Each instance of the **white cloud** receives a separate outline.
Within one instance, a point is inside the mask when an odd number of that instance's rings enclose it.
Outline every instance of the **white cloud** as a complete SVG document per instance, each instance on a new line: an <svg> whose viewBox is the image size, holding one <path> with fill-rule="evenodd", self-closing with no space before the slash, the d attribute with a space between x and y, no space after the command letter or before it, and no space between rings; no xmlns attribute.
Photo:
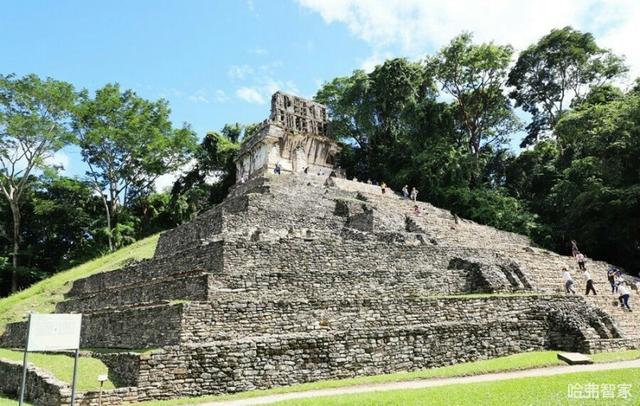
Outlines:
<svg viewBox="0 0 640 406"><path fill-rule="evenodd" d="M69 168L70 159L68 155L62 151L58 151L45 159L45 163L48 165L61 168L61 172L66 172Z"/></svg>
<svg viewBox="0 0 640 406"><path fill-rule="evenodd" d="M640 67L640 49L633 40L637 35L638 30L636 26L640 20L640 2L632 0L567 0L563 1L549 0L527 1L489 0L450 1L432 0L296 0L303 6L319 13L326 23L341 23L346 25L353 35L368 43L372 47L373 55L363 62L363 66L370 66L376 55L384 55L391 52L396 55L418 58L443 46L453 37L464 31L473 31L476 40L481 42L492 41L511 44L519 51L553 29L571 25L580 30L592 32L600 44L611 48L617 53L625 54L635 73Z"/></svg>
<svg viewBox="0 0 640 406"><path fill-rule="evenodd" d="M242 87L236 90L236 96L242 100L249 103L260 104L265 104L265 99L259 90L253 87Z"/></svg>
<svg viewBox="0 0 640 406"><path fill-rule="evenodd" d="M188 96L189 101L196 103L200 103L209 104L210 102L207 96L207 92L203 89L199 89L194 93Z"/></svg>
<svg viewBox="0 0 640 406"><path fill-rule="evenodd" d="M391 58L392 56L391 52L376 52L375 52L367 58L361 61L360 65L361 69L365 70L366 72L370 72L374 70L375 66L383 63L387 59Z"/></svg>
<svg viewBox="0 0 640 406"><path fill-rule="evenodd" d="M240 80L252 75L254 71L252 67L248 65L244 64L245 65L233 65L229 67L227 73L230 78Z"/></svg>
<svg viewBox="0 0 640 406"><path fill-rule="evenodd" d="M274 79L277 69L283 65L281 60L274 60L272 62L258 66L255 70L245 65L239 66L235 65L229 71L230 75L236 78L243 78L246 82L250 82L250 84L238 88L235 93L236 97L248 103L261 104L265 104L271 97L271 95L277 91L281 91L294 94L299 94L299 90L293 81L286 81Z"/></svg>
<svg viewBox="0 0 640 406"><path fill-rule="evenodd" d="M246 102L257 104L265 104L275 92L279 91L299 95L299 90L293 81L280 81L267 76L259 78L256 78L257 85L250 87L241 87L236 92L237 97Z"/></svg>
<svg viewBox="0 0 640 406"><path fill-rule="evenodd" d="M198 160L192 159L173 172L164 174L157 178L154 183L154 188L156 192L169 192L173 186L176 180L181 176L185 174L193 169L197 163ZM219 174L210 174L205 177L205 183L212 184L220 180Z"/></svg>
<svg viewBox="0 0 640 406"><path fill-rule="evenodd" d="M255 55L262 56L266 55L268 54L268 50L261 48L258 47L258 48L251 49L249 52Z"/></svg>
<svg viewBox="0 0 640 406"><path fill-rule="evenodd" d="M214 96L217 103L223 103L229 100L229 98L224 90L220 89L217 89Z"/></svg>
<svg viewBox="0 0 640 406"><path fill-rule="evenodd" d="M164 174L157 178L154 184L154 187L157 192L166 192L170 191L173 185L179 176L178 174L170 173L168 174Z"/></svg>
<svg viewBox="0 0 640 406"><path fill-rule="evenodd" d="M278 81L271 78L264 78L265 83L262 87L263 92L270 97L274 93L277 91L282 91L286 93L298 94L299 90L292 81Z"/></svg>

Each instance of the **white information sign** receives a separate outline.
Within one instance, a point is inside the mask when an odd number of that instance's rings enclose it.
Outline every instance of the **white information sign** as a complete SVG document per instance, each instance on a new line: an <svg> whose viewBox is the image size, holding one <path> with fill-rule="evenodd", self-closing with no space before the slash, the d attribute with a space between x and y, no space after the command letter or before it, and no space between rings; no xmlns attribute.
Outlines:
<svg viewBox="0 0 640 406"><path fill-rule="evenodd" d="M80 345L80 339L82 314L31 314L30 318L28 338L27 351L47 351L70 350L78 350Z"/></svg>

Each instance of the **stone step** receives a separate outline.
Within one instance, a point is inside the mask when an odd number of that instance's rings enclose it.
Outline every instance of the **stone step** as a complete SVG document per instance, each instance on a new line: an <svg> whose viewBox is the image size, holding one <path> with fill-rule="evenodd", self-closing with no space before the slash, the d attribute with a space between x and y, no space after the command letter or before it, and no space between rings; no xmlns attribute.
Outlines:
<svg viewBox="0 0 640 406"><path fill-rule="evenodd" d="M179 277L181 273L188 273L196 271L205 271L211 273L220 272L222 268L222 242L210 242L203 245L197 246L179 255L141 261L117 270L99 273L74 281L66 297L76 297L85 296L102 291L150 283L155 280L163 280L168 278Z"/></svg>
<svg viewBox="0 0 640 406"><path fill-rule="evenodd" d="M105 289L88 293L82 296L75 296L56 305L56 313L88 313L120 308L133 305L137 306L162 302L181 300L208 300L213 276L203 271L189 271L170 275L143 282L134 283Z"/></svg>
<svg viewBox="0 0 640 406"><path fill-rule="evenodd" d="M439 298L391 297L382 298L350 299L326 298L322 300L305 300L293 297L268 299L262 295L250 301L229 298L223 301L203 302L193 302L185 308L183 323L184 333L182 341L196 343L267 334L276 335L297 332L322 331L347 331L359 328L371 329L424 324L469 323L484 321L516 322L525 325L532 323L554 323L558 320L574 325L581 325L582 334L590 338L601 337L589 323L602 316L594 314L590 307L586 306L582 298L544 295L524 296L452 297ZM553 314L553 319L547 318Z"/></svg>
<svg viewBox="0 0 640 406"><path fill-rule="evenodd" d="M319 330L349 330L355 328L373 328L430 323L434 324L500 320L526 323L536 320L545 320L537 311L541 306L546 308L551 303L577 302L572 299L548 296L514 296L478 298L423 298L373 297L361 299L348 298L342 299L326 297L319 299L301 299L292 295L270 299L260 294L252 299L230 298L208 302L193 302L185 308L183 325L186 331L182 341L195 342L228 339L259 334L269 334L276 335L294 332L303 332Z"/></svg>
<svg viewBox="0 0 640 406"><path fill-rule="evenodd" d="M608 352L640 349L640 337L629 337L613 339L601 339L599 338L586 340L586 353Z"/></svg>
<svg viewBox="0 0 640 406"><path fill-rule="evenodd" d="M165 346L176 345L180 343L181 324L185 303L166 303L141 306L131 306L83 315L81 338L81 348L126 348L130 349L159 348ZM27 322L8 323L5 331L0 337L0 347L11 348L23 348L26 338Z"/></svg>

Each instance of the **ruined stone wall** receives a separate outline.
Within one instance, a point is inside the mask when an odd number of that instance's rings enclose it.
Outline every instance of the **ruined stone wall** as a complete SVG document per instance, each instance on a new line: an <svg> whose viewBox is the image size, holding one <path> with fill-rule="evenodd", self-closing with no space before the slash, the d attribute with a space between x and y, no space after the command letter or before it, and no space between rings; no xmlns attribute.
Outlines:
<svg viewBox="0 0 640 406"><path fill-rule="evenodd" d="M76 297L125 286L135 286L161 280L197 270L203 270L210 273L220 272L222 268L222 251L220 242L211 242L203 245L196 245L178 255L170 257L158 256L151 259L141 261L129 266L117 270L95 274L88 277L74 281L72 287L67 296Z"/></svg>
<svg viewBox="0 0 640 406"><path fill-rule="evenodd" d="M109 369L109 377L116 387L133 387L137 386L138 382L141 355L137 353L129 352L112 353L112 352L103 353L97 352L92 353L92 357L100 359Z"/></svg>
<svg viewBox="0 0 640 406"><path fill-rule="evenodd" d="M443 247L428 245L412 245L388 243L383 241L367 241L345 240L329 243L323 240L283 239L276 242L266 241L224 241L224 277L228 287L253 291L282 290L310 297L327 293L335 297L350 297L373 292L393 291L399 294L448 294L492 291L496 289L488 284L486 275L490 272L506 280L503 271L494 265L502 260L492 252L474 249ZM452 266L451 261L455 258L474 258L477 263L489 265L486 267L468 268ZM526 289L521 285L511 290Z"/></svg>
<svg viewBox="0 0 640 406"><path fill-rule="evenodd" d="M183 304L128 308L100 313L92 313L83 317L81 340L81 346L85 348L127 348L131 349L148 348L157 348L168 345L178 344L180 335Z"/></svg>
<svg viewBox="0 0 640 406"><path fill-rule="evenodd" d="M326 106L316 102L292 95L281 92L277 92L272 95L270 121L276 123L289 130L298 132L321 135L326 135L327 115Z"/></svg>
<svg viewBox="0 0 640 406"><path fill-rule="evenodd" d="M71 392L69 386L60 381L44 370L28 365L27 378L25 390L25 400L28 402L38 406L58 406L70 400ZM22 363L0 360L0 393L8 394L16 399L19 397L22 375Z"/></svg>
<svg viewBox="0 0 640 406"><path fill-rule="evenodd" d="M179 344L182 319L183 303L150 306L130 307L83 315L81 337L81 348L124 348L128 349L151 348L157 348L168 345L175 345ZM0 339L0 347L11 348L25 348L27 322L9 323Z"/></svg>
<svg viewBox="0 0 640 406"><path fill-rule="evenodd" d="M349 331L355 329L377 329L398 326L451 323L474 323L505 320L512 321L525 325L545 319L545 314L565 308L573 310L564 314L557 315L557 325L566 324L565 330L554 330L555 338L550 342L554 347L570 346L577 347L585 337L584 332L597 336L590 323L603 328L602 334L611 336L612 326L605 326L606 318L590 313L581 313L577 307L586 306L583 298L548 296L525 296L469 298L406 298L318 300L268 298L262 295L255 300L219 301L208 303L191 303L185 307L181 343L198 343L230 339L262 334L300 333L316 331ZM569 343L564 341L565 332L571 332L577 341Z"/></svg>
<svg viewBox="0 0 640 406"><path fill-rule="evenodd" d="M402 327L380 330L359 330L295 334L234 341L223 341L208 345L167 349L163 354L153 354L141 369L140 384L142 389L153 386L161 397L194 396L212 393L236 392L329 379L336 379L436 367L545 348L546 328L542 322L531 322L526 325L515 322L502 321L487 323Z"/></svg>
<svg viewBox="0 0 640 406"><path fill-rule="evenodd" d="M176 274L172 274L170 278L163 278L159 280L151 280L145 284L126 285L126 286L93 293L79 297L71 298L56 305L56 312L63 313L73 312L78 313L84 313L96 311L104 311L108 309L124 307L134 305L147 305L176 300L207 300L213 281L211 275L198 271L193 271Z"/></svg>
<svg viewBox="0 0 640 406"><path fill-rule="evenodd" d="M193 221L179 226L171 230L171 238L167 239L164 232L160 237L155 252L155 257L159 257L169 255L195 246L201 243L209 236L221 233L223 229L223 216L221 207L217 207L200 215Z"/></svg>

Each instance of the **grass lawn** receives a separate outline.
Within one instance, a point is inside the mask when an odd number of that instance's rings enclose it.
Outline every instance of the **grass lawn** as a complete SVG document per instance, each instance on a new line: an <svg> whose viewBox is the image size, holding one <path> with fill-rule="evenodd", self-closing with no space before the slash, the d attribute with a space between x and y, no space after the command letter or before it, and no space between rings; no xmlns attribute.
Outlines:
<svg viewBox="0 0 640 406"><path fill-rule="evenodd" d="M523 378L492 382L454 385L432 388L359 394L296 400L275 403L281 406L303 406L320 405L324 406L353 405L391 405L468 406L491 405L501 406L506 405L538 405L542 406L563 405L638 405L640 401L640 369L630 369L566 374L547 377ZM589 385L593 384L597 385L593 397L596 393L600 398L568 399L569 384ZM620 384L631 384L630 395L627 399L618 397ZM602 398L604 392L601 385L613 385L613 398Z"/></svg>
<svg viewBox="0 0 640 406"><path fill-rule="evenodd" d="M9 297L0 299L0 335L7 323L25 319L28 312L50 313L54 311L55 304L64 299L63 295L70 289L72 281L100 272L116 269L125 262L132 259L150 258L153 254L160 234L156 234L112 253L59 273Z"/></svg>
<svg viewBox="0 0 640 406"><path fill-rule="evenodd" d="M218 395L195 398L186 398L163 401L154 401L139 403L146 406L164 406L187 405L212 401L248 398L273 394L295 392L318 389L335 388L358 385L405 381L420 379L476 375L496 372L520 370L565 364L557 359L557 351L523 353L514 355L438 368L420 370L411 372L402 372L382 375L368 376L347 379L322 381L263 390L259 390L226 395ZM596 354L592 356L595 362L606 362L628 360L640 358L640 350Z"/></svg>
<svg viewBox="0 0 640 406"><path fill-rule="evenodd" d="M74 358L70 356L53 354L31 353L28 356L28 362L33 364L38 367L48 371L55 377L64 382L71 384L72 378ZM109 368L98 359L87 357L80 357L78 369L78 391L99 390L99 384L97 380L98 375L107 373ZM23 361L23 352L0 349L0 359L4 359L21 362ZM113 389L115 385L110 381L104 382L104 389Z"/></svg>
<svg viewBox="0 0 640 406"><path fill-rule="evenodd" d="M0 406L15 406L18 402L17 400L8 398L4 396L4 395L0 393ZM24 405L26 406L30 406L30 404L26 402L24 402Z"/></svg>

